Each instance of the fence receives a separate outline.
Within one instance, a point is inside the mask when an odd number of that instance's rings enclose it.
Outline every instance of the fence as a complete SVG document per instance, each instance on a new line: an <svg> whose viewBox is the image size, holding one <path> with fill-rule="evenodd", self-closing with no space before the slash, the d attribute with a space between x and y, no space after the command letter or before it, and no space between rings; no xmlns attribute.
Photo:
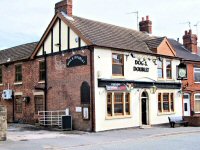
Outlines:
<svg viewBox="0 0 200 150"><path fill-rule="evenodd" d="M67 115L69 115L69 109L65 109L67 110L51 111L38 111L38 120L40 125L43 126L56 126L61 127L62 125L62 116Z"/></svg>
<svg viewBox="0 0 200 150"><path fill-rule="evenodd" d="M5 141L6 139L7 125L7 112L6 107L2 106L0 106L0 141Z"/></svg>

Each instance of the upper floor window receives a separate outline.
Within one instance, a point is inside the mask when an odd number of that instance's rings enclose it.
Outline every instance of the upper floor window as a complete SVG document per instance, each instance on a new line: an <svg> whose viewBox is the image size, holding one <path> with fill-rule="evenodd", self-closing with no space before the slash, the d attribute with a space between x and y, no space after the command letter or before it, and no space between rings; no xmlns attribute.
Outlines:
<svg viewBox="0 0 200 150"><path fill-rule="evenodd" d="M162 61L158 61L157 64L157 70L158 78L163 78L163 61L161 60Z"/></svg>
<svg viewBox="0 0 200 150"><path fill-rule="evenodd" d="M15 82L21 82L22 80L22 66L23 65L19 64L15 66Z"/></svg>
<svg viewBox="0 0 200 150"><path fill-rule="evenodd" d="M200 82L200 68L194 68L194 81L196 82Z"/></svg>
<svg viewBox="0 0 200 150"><path fill-rule="evenodd" d="M3 75L2 66L0 66L0 84L4 83L3 82Z"/></svg>
<svg viewBox="0 0 200 150"><path fill-rule="evenodd" d="M124 76L124 55L122 54L112 54L112 74L118 76Z"/></svg>
<svg viewBox="0 0 200 150"><path fill-rule="evenodd" d="M39 79L40 81L44 81L45 79L45 62L44 61L40 61L39 64Z"/></svg>
<svg viewBox="0 0 200 150"><path fill-rule="evenodd" d="M200 112L200 93L196 94L194 96L195 103L194 108L195 112Z"/></svg>
<svg viewBox="0 0 200 150"><path fill-rule="evenodd" d="M172 93L158 93L158 111L159 113L170 112L174 112L174 94Z"/></svg>
<svg viewBox="0 0 200 150"><path fill-rule="evenodd" d="M171 61L170 60L166 60L166 77L167 79L171 79L172 77L172 70Z"/></svg>

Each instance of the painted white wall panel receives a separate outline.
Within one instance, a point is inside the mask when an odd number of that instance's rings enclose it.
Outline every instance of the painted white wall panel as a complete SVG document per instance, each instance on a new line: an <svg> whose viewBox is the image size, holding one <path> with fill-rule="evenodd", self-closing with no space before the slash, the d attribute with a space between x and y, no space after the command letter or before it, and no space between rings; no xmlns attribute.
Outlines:
<svg viewBox="0 0 200 150"><path fill-rule="evenodd" d="M68 38L67 40L68 34L68 27L62 20L61 23L61 50L67 50L68 44Z"/></svg>
<svg viewBox="0 0 200 150"><path fill-rule="evenodd" d="M70 30L70 49L75 48L79 47L78 46L78 37L76 33L71 29Z"/></svg>
<svg viewBox="0 0 200 150"><path fill-rule="evenodd" d="M59 50L59 46L55 44L59 44L59 22L58 20L55 24L55 26L53 28L53 52L58 52Z"/></svg>
<svg viewBox="0 0 200 150"><path fill-rule="evenodd" d="M47 54L51 53L51 32L47 37L45 42L44 43L44 50L46 51L46 55Z"/></svg>

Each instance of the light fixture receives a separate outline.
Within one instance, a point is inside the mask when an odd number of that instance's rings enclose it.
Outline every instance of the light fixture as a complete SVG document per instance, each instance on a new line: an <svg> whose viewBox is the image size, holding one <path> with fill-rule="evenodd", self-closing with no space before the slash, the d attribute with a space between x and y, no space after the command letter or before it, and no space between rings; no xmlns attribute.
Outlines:
<svg viewBox="0 0 200 150"><path fill-rule="evenodd" d="M132 52L131 54L131 57L134 58L135 58L135 56Z"/></svg>
<svg viewBox="0 0 200 150"><path fill-rule="evenodd" d="M151 94L155 94L157 89L157 87L153 84L152 88L151 86L150 88L150 92Z"/></svg>
<svg viewBox="0 0 200 150"><path fill-rule="evenodd" d="M83 53L85 53L85 51L83 50L80 51Z"/></svg>

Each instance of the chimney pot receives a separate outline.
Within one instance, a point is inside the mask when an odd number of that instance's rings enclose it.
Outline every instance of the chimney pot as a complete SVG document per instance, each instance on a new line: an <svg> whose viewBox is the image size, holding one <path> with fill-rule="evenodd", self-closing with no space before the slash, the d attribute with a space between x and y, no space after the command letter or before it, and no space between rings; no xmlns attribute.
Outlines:
<svg viewBox="0 0 200 150"><path fill-rule="evenodd" d="M144 17L142 17L142 21L144 21Z"/></svg>
<svg viewBox="0 0 200 150"><path fill-rule="evenodd" d="M188 34L186 30L185 33L186 36Z"/></svg>
<svg viewBox="0 0 200 150"><path fill-rule="evenodd" d="M146 20L148 21L149 20L149 16L146 16Z"/></svg>
<svg viewBox="0 0 200 150"><path fill-rule="evenodd" d="M146 20L145 21L143 16L142 19L143 20L139 22L139 28L141 32L146 32L150 34L152 33L152 21L149 20L149 16L146 16Z"/></svg>

